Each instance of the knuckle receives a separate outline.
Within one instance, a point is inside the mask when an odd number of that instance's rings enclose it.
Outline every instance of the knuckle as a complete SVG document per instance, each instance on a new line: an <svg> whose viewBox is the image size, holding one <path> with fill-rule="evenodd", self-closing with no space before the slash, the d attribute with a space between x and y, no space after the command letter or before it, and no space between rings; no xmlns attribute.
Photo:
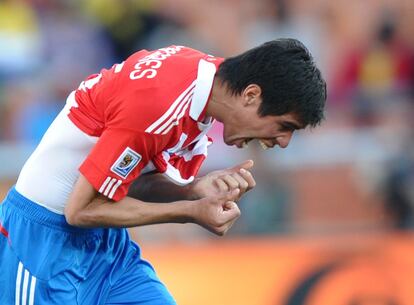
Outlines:
<svg viewBox="0 0 414 305"><path fill-rule="evenodd" d="M236 196L234 194L230 193L228 195L227 193L226 200L227 201L232 201Z"/></svg>
<svg viewBox="0 0 414 305"><path fill-rule="evenodd" d="M237 184L239 184L237 180L233 178L232 178L228 180L228 183L231 185L229 186L235 187L239 185Z"/></svg>
<svg viewBox="0 0 414 305"><path fill-rule="evenodd" d="M236 184L238 184L238 180L236 176L229 176L229 182Z"/></svg>
<svg viewBox="0 0 414 305"><path fill-rule="evenodd" d="M226 230L224 228L220 227L219 228L215 228L215 231L214 229L215 234L220 235L218 236L223 236L226 232Z"/></svg>
<svg viewBox="0 0 414 305"><path fill-rule="evenodd" d="M228 181L227 183L230 190L235 188L237 186L232 182Z"/></svg>
<svg viewBox="0 0 414 305"><path fill-rule="evenodd" d="M240 187L244 189L247 189L249 186L248 182L244 181L243 180L240 184Z"/></svg>

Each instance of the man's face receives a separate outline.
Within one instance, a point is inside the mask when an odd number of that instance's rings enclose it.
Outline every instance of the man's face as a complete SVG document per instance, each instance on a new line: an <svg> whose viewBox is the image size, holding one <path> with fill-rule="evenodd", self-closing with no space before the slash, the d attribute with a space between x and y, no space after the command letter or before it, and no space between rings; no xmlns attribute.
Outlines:
<svg viewBox="0 0 414 305"><path fill-rule="evenodd" d="M236 106L226 117L223 121L224 128L223 135L224 142L228 145L234 145L240 148L246 147L248 142L255 139L259 140L263 146L270 148L277 145L283 148L287 147L295 130L303 128L298 120L293 113L290 113L278 116L267 116L261 117L258 113L258 109L261 101L255 103L247 104L242 102L233 104ZM237 98L241 99L244 97L239 97Z"/></svg>

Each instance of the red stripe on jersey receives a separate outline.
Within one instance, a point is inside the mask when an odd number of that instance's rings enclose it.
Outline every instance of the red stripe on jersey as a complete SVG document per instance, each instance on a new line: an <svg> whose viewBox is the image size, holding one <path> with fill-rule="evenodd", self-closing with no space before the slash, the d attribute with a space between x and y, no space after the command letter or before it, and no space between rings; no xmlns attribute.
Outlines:
<svg viewBox="0 0 414 305"><path fill-rule="evenodd" d="M184 157L174 156L173 155L169 161L169 163L175 168L179 170L182 179L188 180L192 177L196 176L203 162L206 158L206 156L202 154L198 155L194 155L191 160L186 161Z"/></svg>
<svg viewBox="0 0 414 305"><path fill-rule="evenodd" d="M3 227L1 223L0 224L0 233L3 234L7 239L9 235L9 234L7 230Z"/></svg>

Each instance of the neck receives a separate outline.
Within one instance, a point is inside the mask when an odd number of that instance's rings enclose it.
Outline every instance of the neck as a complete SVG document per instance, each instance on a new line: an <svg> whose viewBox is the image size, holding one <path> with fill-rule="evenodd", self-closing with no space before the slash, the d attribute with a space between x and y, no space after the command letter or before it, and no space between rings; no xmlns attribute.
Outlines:
<svg viewBox="0 0 414 305"><path fill-rule="evenodd" d="M227 90L225 84L215 76L214 80L212 90L207 106L206 112L206 116L212 117L221 123L224 112L228 111L227 102L227 95L228 97Z"/></svg>

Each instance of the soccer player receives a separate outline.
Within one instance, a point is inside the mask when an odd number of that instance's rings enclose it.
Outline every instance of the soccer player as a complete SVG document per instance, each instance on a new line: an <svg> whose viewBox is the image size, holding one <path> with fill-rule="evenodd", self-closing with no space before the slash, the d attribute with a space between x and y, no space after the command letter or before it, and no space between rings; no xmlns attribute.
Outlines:
<svg viewBox="0 0 414 305"><path fill-rule="evenodd" d="M216 171L203 177L195 178L212 140L206 134L216 119L224 125L223 139L226 144L243 148L253 139L259 140L264 148L287 146L295 130L319 124L322 119L326 95L326 86L307 49L298 40L281 39L266 43L235 57L223 59L184 46L172 46L153 51L141 50L123 62L88 78L68 97L66 105L45 134L41 142L24 166L15 185L9 192L0 209L0 305L86 304L176 304L156 275L151 265L140 257L140 249L129 237L125 228L160 223L196 223L216 234L223 235L241 214L236 203L243 194L256 185L250 169L254 164L250 159L232 168Z"/></svg>

